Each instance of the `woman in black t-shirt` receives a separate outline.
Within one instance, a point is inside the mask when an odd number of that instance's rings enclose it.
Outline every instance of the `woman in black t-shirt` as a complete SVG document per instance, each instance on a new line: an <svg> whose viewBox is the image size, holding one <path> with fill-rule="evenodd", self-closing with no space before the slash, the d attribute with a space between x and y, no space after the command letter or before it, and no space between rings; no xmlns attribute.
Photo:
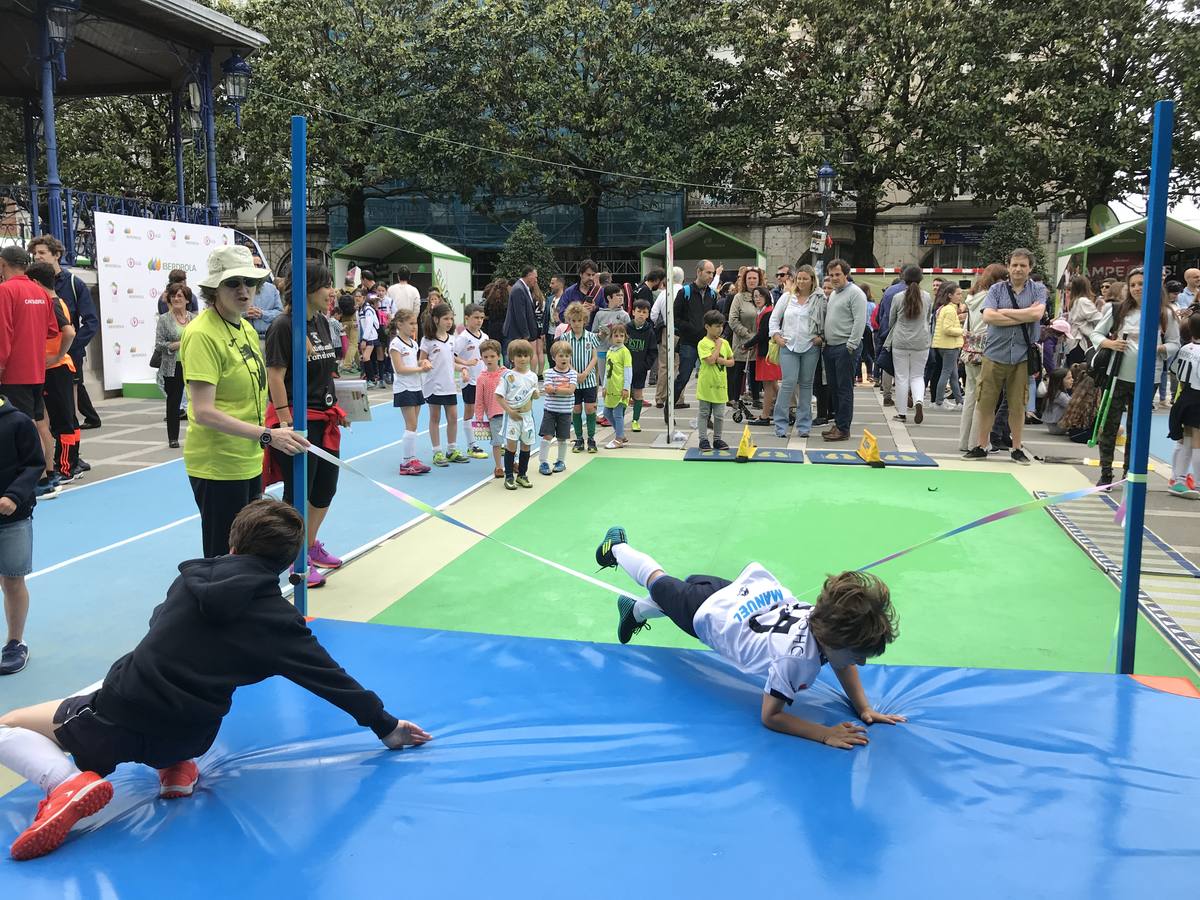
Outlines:
<svg viewBox="0 0 1200 900"><path fill-rule="evenodd" d="M307 408L307 440L336 457L340 448L340 426L345 424L344 412L337 406L335 385L338 363L329 323L325 314L333 294L332 280L329 270L321 263L309 262L306 269L307 296L306 300ZM309 547L308 587L319 587L326 581L317 568L338 568L343 561L328 552L318 538L319 531L336 491L339 469L329 462L310 455L307 461L307 515ZM283 298L284 312L271 324L266 337L267 380L272 407L268 412L268 419L275 414L282 426L293 426L291 365L292 361L292 292L289 286ZM285 503L294 504L294 470L292 458L272 449L273 462L283 474Z"/></svg>

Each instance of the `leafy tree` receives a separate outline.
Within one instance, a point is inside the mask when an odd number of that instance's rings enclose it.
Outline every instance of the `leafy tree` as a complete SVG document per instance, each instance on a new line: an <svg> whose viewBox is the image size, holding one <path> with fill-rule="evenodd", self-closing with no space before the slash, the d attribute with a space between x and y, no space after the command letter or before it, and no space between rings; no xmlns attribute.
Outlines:
<svg viewBox="0 0 1200 900"><path fill-rule="evenodd" d="M480 161L477 153L436 139L450 136L439 123L442 111L452 109L465 120L482 112L481 99L471 88L470 67L442 52L447 46L435 33L456 19L455 4L424 0L270 0L222 1L226 12L268 34L272 43L253 58L254 72L250 99L244 108L242 133L221 147L226 197L236 202L285 198L290 192L290 116L301 114L308 116L308 179L312 203L345 202L350 240L364 234L367 199L471 191ZM434 139L417 137L416 132L432 133Z"/></svg>
<svg viewBox="0 0 1200 900"><path fill-rule="evenodd" d="M988 262L1007 262L1009 253L1016 248L1023 248L1031 250L1035 256L1033 272L1046 275L1050 270L1048 253L1039 238L1037 225L1033 211L1026 207L1010 207L1003 210L997 215L995 224L985 237L980 247L981 256Z"/></svg>
<svg viewBox="0 0 1200 900"><path fill-rule="evenodd" d="M748 193L741 197L768 214L801 208L815 212L816 172L823 162L830 162L839 176L834 203L853 202L854 264L874 265L874 230L878 214L899 204L932 203L956 196L969 160L963 151L978 111L959 74L989 52L964 41L972 16L980 15L980 3L934 0L905 3L853 0L835 4L822 0L762 0L753 6L729 5L738 36L734 71L736 132L728 141L742 167L733 180L763 187L768 193Z"/></svg>
<svg viewBox="0 0 1200 900"><path fill-rule="evenodd" d="M599 245L599 209L603 201L665 188L678 189L681 181L707 181L728 168L728 155L720 149L716 100L725 66L708 53L716 22L711 6L702 0L615 0L581 3L576 0L492 0L486 3L452 4L458 16L444 28L444 39L461 45L474 71L470 88L486 99L486 115L467 121L460 106L447 111L474 141L515 154L491 159L478 173L493 195L579 206L583 215L582 244L590 248Z"/></svg>
<svg viewBox="0 0 1200 900"><path fill-rule="evenodd" d="M537 269L539 284L544 292L549 292L549 278L558 271L553 251L544 236L532 221L526 220L518 224L505 243L496 264L496 275L511 279L521 276L523 267L530 264Z"/></svg>
<svg viewBox="0 0 1200 900"><path fill-rule="evenodd" d="M1152 136L1150 125L1154 101L1164 99L1191 100L1177 104L1172 200L1200 189L1200 130L1196 102L1200 89L1196 63L1197 29L1194 1L1187 12L1160 0L1094 0L1083 5L1067 0L1021 0L1005 3L987 2L987 15L972 17L972 41L991 48L991 62L963 78L977 99L979 154L973 165L974 192L980 197L1031 205L1051 203L1066 212L1087 213L1093 206L1146 192ZM996 35L1012 36L1012 40L995 40Z"/></svg>

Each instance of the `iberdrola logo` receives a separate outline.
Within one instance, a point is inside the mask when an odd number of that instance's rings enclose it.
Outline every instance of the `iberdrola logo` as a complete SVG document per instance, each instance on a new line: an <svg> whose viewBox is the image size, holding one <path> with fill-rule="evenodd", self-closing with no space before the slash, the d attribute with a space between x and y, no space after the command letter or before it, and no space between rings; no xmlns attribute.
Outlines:
<svg viewBox="0 0 1200 900"><path fill-rule="evenodd" d="M157 258L150 258L147 263L148 270L153 271L161 271L163 267L162 259Z"/></svg>

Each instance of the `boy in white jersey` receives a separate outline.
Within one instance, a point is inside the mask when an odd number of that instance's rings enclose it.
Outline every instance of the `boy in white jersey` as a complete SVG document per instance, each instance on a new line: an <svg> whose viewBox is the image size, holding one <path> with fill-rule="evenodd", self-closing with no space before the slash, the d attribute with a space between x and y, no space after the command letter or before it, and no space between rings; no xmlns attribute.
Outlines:
<svg viewBox="0 0 1200 900"><path fill-rule="evenodd" d="M464 433L471 435L470 424L474 416L478 375L484 370L479 346L489 337L482 331L485 315L483 306L476 304L468 304L464 311L465 326L463 331L456 336L454 344L454 354L465 364L465 375L462 387ZM472 438L467 451L468 457L486 459L488 455Z"/></svg>
<svg viewBox="0 0 1200 900"><path fill-rule="evenodd" d="M534 350L528 341L518 339L509 343L508 352L514 367L502 376L495 390L495 395L505 412L504 430L507 443L504 454L505 488L513 491L518 487L533 488L527 476L531 447L535 434L533 411L533 400L539 396L537 374L530 369ZM514 462L516 458L517 470L514 478Z"/></svg>
<svg viewBox="0 0 1200 900"><path fill-rule="evenodd" d="M799 691L810 688L824 663L828 661L862 722L866 724L904 722L906 717L880 713L872 708L859 679L856 666L882 653L896 635L895 613L885 584L870 574L850 571L827 578L816 605L800 602L760 564L752 561L733 582L711 575L690 575L685 581L669 576L651 557L628 546L623 528L610 528L595 554L601 568L618 567L649 591L649 596L640 600L622 596L618 601L618 639L625 644L654 617L668 616L679 628L696 637L746 673L767 675L761 710L762 723L768 728L843 749L868 744L865 728L850 721L827 727L783 712Z"/></svg>

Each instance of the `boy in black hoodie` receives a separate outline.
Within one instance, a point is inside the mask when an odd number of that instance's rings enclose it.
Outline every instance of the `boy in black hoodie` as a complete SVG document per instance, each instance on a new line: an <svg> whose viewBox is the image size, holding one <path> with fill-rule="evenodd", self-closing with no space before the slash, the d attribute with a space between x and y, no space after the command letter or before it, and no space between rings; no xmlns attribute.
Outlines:
<svg viewBox="0 0 1200 900"><path fill-rule="evenodd" d="M631 392L633 403L633 414L631 430L636 432L641 431L640 418L644 403L644 390L648 374L655 366L657 359L657 344L654 327L649 321L652 304L644 299L638 299L633 302L632 321L627 327L627 336L626 345L632 356L633 378Z"/></svg>
<svg viewBox="0 0 1200 900"><path fill-rule="evenodd" d="M391 717L376 694L363 688L334 661L279 589L279 574L295 559L303 539L303 521L290 505L264 498L245 507L230 527L230 555L184 562L164 602L153 611L148 632L134 650L114 663L98 691L14 711L0 718L0 763L48 791L33 823L12 845L11 856L18 861L44 855L59 847L76 821L99 811L113 796L112 784L104 779L121 762L139 762L159 769L161 798L172 799L192 795L200 773L193 759L211 748L236 689L279 674L347 712L362 726L371 728L389 750L426 743L432 737L415 724Z"/></svg>
<svg viewBox="0 0 1200 900"><path fill-rule="evenodd" d="M32 420L0 395L0 585L5 603L7 639L0 654L0 675L15 674L24 668L28 659L28 648L22 639L29 605L29 597L25 578L32 570L32 511L35 504L36 485L44 470L45 462L40 437Z"/></svg>

